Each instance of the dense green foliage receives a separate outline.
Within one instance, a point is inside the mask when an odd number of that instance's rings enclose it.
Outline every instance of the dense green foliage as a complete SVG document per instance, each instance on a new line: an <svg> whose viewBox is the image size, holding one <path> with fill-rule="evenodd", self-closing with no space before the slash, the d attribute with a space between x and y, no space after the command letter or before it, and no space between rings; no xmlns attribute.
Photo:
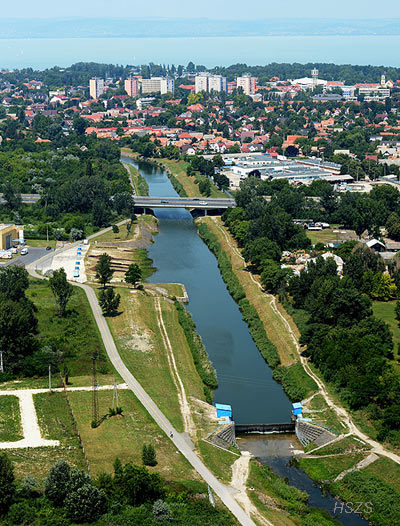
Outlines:
<svg viewBox="0 0 400 526"><path fill-rule="evenodd" d="M212 396L210 390L216 389L218 386L218 382L215 370L212 365L209 359L201 338L197 332L195 324L190 313L183 307L181 303L176 300L175 304L178 314L178 320L185 334L185 336L192 354L195 366L197 371L205 386L205 394L207 398L207 401L212 402Z"/></svg>
<svg viewBox="0 0 400 526"><path fill-rule="evenodd" d="M88 474L70 466L66 461L59 461L52 467L46 480L44 494L32 476L27 476L23 483L15 484L12 464L6 454L0 454L0 483L2 490L0 496L0 524L6 526L24 525L35 526L47 525L56 526L67 526L71 524L94 523L100 526L125 525L155 526L159 524L172 523L178 526L232 526L236 524L227 509L211 506L204 492L204 485L164 481L157 473L152 473L145 467L141 467L128 463L123 466L117 459L114 465L114 474L103 473L94 481Z"/></svg>
<svg viewBox="0 0 400 526"><path fill-rule="evenodd" d="M118 309L120 302L121 297L119 293L115 294L114 288L107 288L101 290L99 294L99 303L102 310L104 316L110 316L115 315Z"/></svg>
<svg viewBox="0 0 400 526"><path fill-rule="evenodd" d="M64 268L60 268L62 269L54 270L52 275L49 279L49 285L54 295L55 301L59 308L59 314L61 318L65 316L67 304L74 291L72 285L68 283L66 274Z"/></svg>
<svg viewBox="0 0 400 526"><path fill-rule="evenodd" d="M298 362L290 366L280 366L273 371L273 378L282 384L287 395L293 401L303 400L309 396L313 392L317 391L317 386L315 382L305 371L301 363Z"/></svg>

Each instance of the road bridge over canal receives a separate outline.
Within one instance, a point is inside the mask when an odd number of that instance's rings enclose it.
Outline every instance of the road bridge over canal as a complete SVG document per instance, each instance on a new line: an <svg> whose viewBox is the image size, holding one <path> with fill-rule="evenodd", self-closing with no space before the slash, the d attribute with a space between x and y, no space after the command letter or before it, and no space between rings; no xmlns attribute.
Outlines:
<svg viewBox="0 0 400 526"><path fill-rule="evenodd" d="M205 216L209 213L219 214L228 208L234 207L235 203L234 199L228 198L207 198L185 197L154 197L134 196L135 208L138 213L161 208L186 208L194 215L204 212Z"/></svg>

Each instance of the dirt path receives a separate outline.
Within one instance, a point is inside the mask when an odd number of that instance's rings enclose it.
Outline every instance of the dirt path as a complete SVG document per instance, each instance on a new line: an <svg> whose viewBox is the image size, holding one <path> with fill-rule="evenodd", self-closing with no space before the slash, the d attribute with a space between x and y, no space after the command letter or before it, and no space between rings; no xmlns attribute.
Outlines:
<svg viewBox="0 0 400 526"><path fill-rule="evenodd" d="M359 430L351 420L349 414L345 409L334 402L329 395L324 384L318 376L311 369L306 358L301 355L301 351L299 343L294 331L286 318L277 307L275 296L267 294L271 299L271 306L278 317L280 317L288 333L294 344L299 355L300 361L305 371L317 384L319 392L323 397L328 406L335 411L340 420L344 420L350 429L350 433L357 436L372 447L373 452L387 457L400 465L400 456L387 450L379 443L371 439L365 434ZM238 255L239 251L228 235L224 228L219 226L216 219L213 218L219 230L224 232L225 239L233 251ZM254 276L250 274L251 278L263 292L263 287ZM244 259L240 253L241 260L245 263Z"/></svg>
<svg viewBox="0 0 400 526"><path fill-rule="evenodd" d="M184 421L184 426L185 432L194 437L195 437L196 431L195 425L192 416L192 412L186 394L183 383L178 371L173 350L163 319L160 298L155 298L155 303L157 314L157 321L166 351L171 375L175 384L182 416Z"/></svg>
<svg viewBox="0 0 400 526"><path fill-rule="evenodd" d="M253 516L258 522L264 526L272 526L272 523L262 516L250 499L247 493L247 481L249 473L249 464L251 457L248 451L243 451L242 454L235 462L232 466L232 479L230 485L238 492L233 496L243 508L248 516Z"/></svg>

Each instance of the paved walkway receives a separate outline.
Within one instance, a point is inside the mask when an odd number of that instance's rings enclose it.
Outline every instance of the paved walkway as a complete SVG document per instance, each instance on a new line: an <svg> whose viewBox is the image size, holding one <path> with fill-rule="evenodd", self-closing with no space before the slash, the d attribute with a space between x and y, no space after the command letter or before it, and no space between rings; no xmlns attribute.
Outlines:
<svg viewBox="0 0 400 526"><path fill-rule="evenodd" d="M18 441L8 442L0 442L0 449L4 449L44 447L52 447L61 445L58 440L50 440L44 439L41 435L41 431L38 423L36 410L33 399L34 394L48 393L50 389L19 389L17 390L4 390L0 391L0 396L15 396L19 398L21 420L24 439ZM93 387L70 387L67 391L91 391ZM114 389L113 385L109 386L99 386L99 390L109 390ZM127 384L120 384L117 389L128 389ZM65 388L56 388L51 391L63 391Z"/></svg>
<svg viewBox="0 0 400 526"><path fill-rule="evenodd" d="M131 390L146 409L158 425L171 439L175 446L185 457L192 466L201 476L236 518L242 526L255 526L255 524L236 501L232 494L232 490L218 480L193 451L193 447L187 439L186 434L180 434L174 429L172 425L124 364L119 354L106 320L103 316L94 291L90 286L73 282L72 284L81 288L85 291L94 316L104 343L109 358L115 368ZM36 278L43 279L43 276L38 275L35 271L35 265L27 268L28 272Z"/></svg>

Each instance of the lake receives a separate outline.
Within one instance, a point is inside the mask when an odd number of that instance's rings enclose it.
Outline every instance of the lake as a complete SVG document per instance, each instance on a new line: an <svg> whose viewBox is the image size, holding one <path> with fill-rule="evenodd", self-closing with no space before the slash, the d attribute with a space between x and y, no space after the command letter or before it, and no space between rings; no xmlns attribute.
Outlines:
<svg viewBox="0 0 400 526"><path fill-rule="evenodd" d="M341 64L378 65L400 67L400 56L398 52L400 45L400 36L372 36L334 37L308 36L300 37L280 36L278 37L220 37L188 38L70 38L48 39L0 39L0 68L15 69L29 67L36 69L44 69L57 65L63 68L79 61L120 64L133 64L138 65L151 62L165 64L186 64L190 61L209 67L239 63L245 63L249 65L263 65L273 62L323 62Z"/></svg>

